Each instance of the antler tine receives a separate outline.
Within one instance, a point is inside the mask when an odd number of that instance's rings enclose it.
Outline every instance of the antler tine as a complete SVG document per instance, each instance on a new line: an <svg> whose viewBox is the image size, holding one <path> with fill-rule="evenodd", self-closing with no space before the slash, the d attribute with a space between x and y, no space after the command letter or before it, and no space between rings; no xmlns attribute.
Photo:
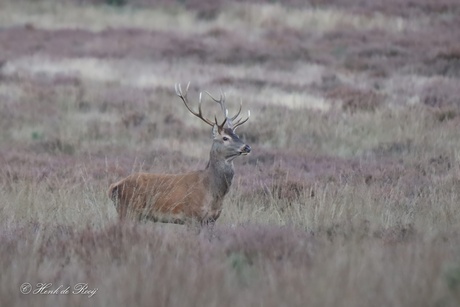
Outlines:
<svg viewBox="0 0 460 307"><path fill-rule="evenodd" d="M228 118L228 111L226 108L225 102L226 96L225 98L225 94L221 89L220 99L217 99L212 96L208 91L205 91L205 92L212 100L220 105L225 117L224 121L220 124L217 123L217 119L215 117L216 124L222 129L226 122L227 122L230 128L232 128L231 118Z"/></svg>
<svg viewBox="0 0 460 307"><path fill-rule="evenodd" d="M226 119L228 119L228 109L226 107L225 101L226 99L225 92L222 91L222 89L220 90L221 94L221 99L222 103L221 106L224 113Z"/></svg>
<svg viewBox="0 0 460 307"><path fill-rule="evenodd" d="M175 85L175 89L176 93L181 99L184 103L186 107L189 111L191 113L202 120L206 123L211 126L215 125L209 120L203 117L202 113L201 104L202 93L200 93L198 111L198 113L195 112L189 107L187 99L187 95L190 84L190 82L189 81L185 90L185 95L182 91L180 83L176 83Z"/></svg>
<svg viewBox="0 0 460 307"><path fill-rule="evenodd" d="M248 110L248 115L246 119L242 121L242 118L239 119L237 123L233 125L233 129L235 130L235 129L243 124L249 120L250 116L250 110Z"/></svg>
<svg viewBox="0 0 460 307"><path fill-rule="evenodd" d="M225 102L225 94L224 94L221 89L221 94L220 99L216 99L207 91L204 92L214 101L220 105L222 110L225 116L225 109L226 111Z"/></svg>
<svg viewBox="0 0 460 307"><path fill-rule="evenodd" d="M236 115L230 118L231 121L235 120L239 115L242 109L242 101L240 101L240 104L239 109Z"/></svg>

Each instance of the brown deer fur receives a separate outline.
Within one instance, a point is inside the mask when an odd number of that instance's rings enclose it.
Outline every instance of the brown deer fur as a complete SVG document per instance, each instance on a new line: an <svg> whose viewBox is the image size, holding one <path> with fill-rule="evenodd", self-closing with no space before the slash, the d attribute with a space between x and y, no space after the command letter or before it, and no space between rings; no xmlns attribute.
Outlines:
<svg viewBox="0 0 460 307"><path fill-rule="evenodd" d="M213 138L209 161L205 169L182 174L161 174L135 173L118 182L111 185L109 189L109 195L114 203L121 221L127 218L142 219L149 219L155 221L181 224L193 221L197 221L203 224L215 221L221 214L224 198L230 188L234 174L233 159L241 155L250 154L251 148L240 140L234 132L235 128L245 122L240 120L235 124L231 123L239 115L241 108L236 117L228 118L223 93L220 100L212 99L221 105L225 113L226 118L222 124L213 123L201 116L201 94L199 107L200 113L195 113L189 108L186 95L189 86L183 96L181 88L176 86L176 93L184 102L190 112L212 126ZM228 127L223 127L226 122Z"/></svg>

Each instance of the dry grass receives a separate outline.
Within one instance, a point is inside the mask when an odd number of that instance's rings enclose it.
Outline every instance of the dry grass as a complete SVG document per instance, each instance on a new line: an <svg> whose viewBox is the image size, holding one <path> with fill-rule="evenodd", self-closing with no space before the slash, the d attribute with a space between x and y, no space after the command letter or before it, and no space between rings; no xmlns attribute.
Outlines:
<svg viewBox="0 0 460 307"><path fill-rule="evenodd" d="M460 255L458 233L460 225L460 142L457 134L460 125L458 55L459 21L449 0L408 2L394 1L313 1L311 6L292 0L283 5L256 1L245 3L192 1L184 6L172 1L134 1L127 7L100 6L100 1L63 2L8 1L0 4L0 101L0 306L94 305L99 306L191 306L457 306L460 301ZM173 83L192 81L191 96L196 98L199 90L226 91L231 114L241 98L253 117L238 132L251 145L254 153L235 162L236 178L214 231L172 225L137 223L120 225L106 191L109 184L135 171L178 173L204 167L208 155L210 131L188 113L174 95ZM95 294L20 294L20 285L28 281L36 290L38 283L52 283L50 290L86 283ZM205 102L208 115L217 111Z"/></svg>

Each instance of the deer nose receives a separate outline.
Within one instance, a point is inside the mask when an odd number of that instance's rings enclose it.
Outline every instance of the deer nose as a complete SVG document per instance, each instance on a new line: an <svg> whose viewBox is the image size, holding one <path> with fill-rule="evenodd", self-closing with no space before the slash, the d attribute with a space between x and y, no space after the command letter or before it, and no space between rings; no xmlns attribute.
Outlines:
<svg viewBox="0 0 460 307"><path fill-rule="evenodd" d="M247 154L251 152L251 147L248 145L244 145L244 146L241 150L242 152Z"/></svg>

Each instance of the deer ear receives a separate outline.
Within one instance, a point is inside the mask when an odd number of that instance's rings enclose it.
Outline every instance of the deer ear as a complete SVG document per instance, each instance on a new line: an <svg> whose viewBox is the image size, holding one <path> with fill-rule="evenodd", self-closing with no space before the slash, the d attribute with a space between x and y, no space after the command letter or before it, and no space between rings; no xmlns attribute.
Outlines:
<svg viewBox="0 0 460 307"><path fill-rule="evenodd" d="M218 126L216 123L214 126L213 124L212 131L212 137L215 138L219 132L218 130Z"/></svg>

